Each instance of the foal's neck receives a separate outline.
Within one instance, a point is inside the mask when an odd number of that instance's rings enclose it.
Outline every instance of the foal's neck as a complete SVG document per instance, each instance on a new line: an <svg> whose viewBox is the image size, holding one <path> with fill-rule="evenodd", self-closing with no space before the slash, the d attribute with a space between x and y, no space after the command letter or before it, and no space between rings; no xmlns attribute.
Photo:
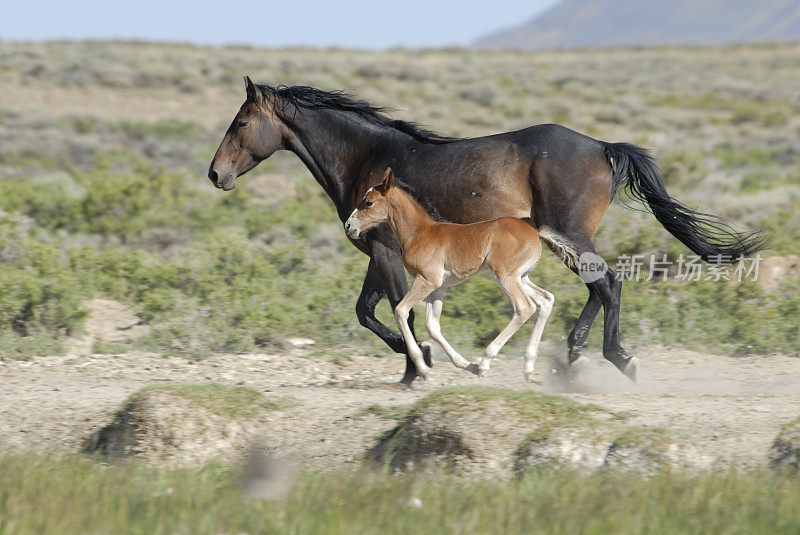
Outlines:
<svg viewBox="0 0 800 535"><path fill-rule="evenodd" d="M395 187L390 190L389 199L389 216L388 221L403 250L406 250L413 240L426 228L436 223L417 201L404 191Z"/></svg>

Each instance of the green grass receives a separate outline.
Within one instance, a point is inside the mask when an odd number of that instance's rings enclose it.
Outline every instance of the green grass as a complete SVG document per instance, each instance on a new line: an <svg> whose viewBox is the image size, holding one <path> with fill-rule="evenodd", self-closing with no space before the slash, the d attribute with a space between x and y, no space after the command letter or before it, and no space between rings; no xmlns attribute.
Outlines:
<svg viewBox="0 0 800 535"><path fill-rule="evenodd" d="M644 533L765 534L796 533L800 522L800 478L766 472L726 472L696 475L661 472L650 478L610 473L583 475L567 471L540 472L507 482L461 480L442 474L389 475L385 473L356 472L308 473L301 475L289 495L274 502L243 497L239 489L240 471L214 464L188 469L157 468L130 462L118 465L106 465L79 457L53 458L25 455L0 457L0 534L193 534L245 533L258 534L381 534L414 532L428 534L608 534ZM416 497L422 507L411 505Z"/></svg>
<svg viewBox="0 0 800 535"><path fill-rule="evenodd" d="M408 417L414 417L414 415L430 409L446 412L460 412L473 410L476 404L495 401L502 402L532 424L547 422L557 425L588 424L595 421L592 415L606 411L597 406L579 403L561 396L532 391L522 391L503 388L480 386L442 387L414 403L410 408Z"/></svg>
<svg viewBox="0 0 800 535"><path fill-rule="evenodd" d="M161 392L180 397L206 409L215 415L226 416L233 418L254 416L264 410L278 410L288 408L297 403L289 398L269 399L260 392L248 387L223 385L215 383L203 384L157 385L145 387L134 394L126 402L124 406L134 403L143 395L153 392Z"/></svg>

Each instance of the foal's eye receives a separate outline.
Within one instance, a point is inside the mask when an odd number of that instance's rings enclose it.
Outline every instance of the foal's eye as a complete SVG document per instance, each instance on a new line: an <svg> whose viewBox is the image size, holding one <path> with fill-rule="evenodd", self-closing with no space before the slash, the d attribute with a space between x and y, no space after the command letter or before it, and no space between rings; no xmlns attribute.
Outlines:
<svg viewBox="0 0 800 535"><path fill-rule="evenodd" d="M365 206L368 208L372 206L373 205L373 201L368 201L370 200L366 201Z"/></svg>
<svg viewBox="0 0 800 535"><path fill-rule="evenodd" d="M242 128L246 126L247 126L248 122L246 121L240 121L237 123L237 127L240 128Z"/></svg>

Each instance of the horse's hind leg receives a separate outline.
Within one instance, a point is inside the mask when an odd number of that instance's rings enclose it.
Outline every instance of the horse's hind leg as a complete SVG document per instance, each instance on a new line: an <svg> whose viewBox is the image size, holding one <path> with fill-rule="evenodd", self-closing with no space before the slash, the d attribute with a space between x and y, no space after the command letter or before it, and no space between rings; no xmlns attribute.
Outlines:
<svg viewBox="0 0 800 535"><path fill-rule="evenodd" d="M538 353L538 348L542 335L545 324L552 310L554 302L554 298L553 294L535 285L529 280L527 276L523 276L522 281L526 292L537 306L538 310L532 332L525 350L525 358L524 373L527 381L532 381L535 361Z"/></svg>
<svg viewBox="0 0 800 535"><path fill-rule="evenodd" d="M586 285L589 292L589 297L580 315L568 337L568 363L571 364L580 358L582 350L588 346L587 341L590 331L591 326L599 311L602 307L602 300L598 291L593 284L587 283Z"/></svg>
<svg viewBox="0 0 800 535"><path fill-rule="evenodd" d="M443 303L444 293L444 289L439 289L430 294L426 299L427 304L426 315L426 327L432 339L438 343L448 356L451 361L456 367L469 370L477 374L478 369L476 365L471 363L457 352L444 337L441 331L440 319Z"/></svg>
<svg viewBox="0 0 800 535"><path fill-rule="evenodd" d="M509 323L487 347L479 364L479 375L484 376L490 368L491 359L496 358L502 348L513 335L535 312L536 306L527 293L519 275L509 275L501 277L496 277L498 282L511 303L514 311L512 319Z"/></svg>
<svg viewBox="0 0 800 535"><path fill-rule="evenodd" d="M638 359L627 356L619 341L619 320L622 283L613 271L607 268L603 271L581 270L580 261L588 259L598 263L602 260L589 239L571 240L562 235L550 233L544 238L547 244L565 263L573 271L585 282L590 294L587 302L568 339L569 363L573 364L581 358L580 351L585 347L591 325L601 307L604 311L604 328L603 351L604 358L612 363L629 378L635 380Z"/></svg>
<svg viewBox="0 0 800 535"><path fill-rule="evenodd" d="M585 281L590 293L590 298L574 330L585 329L575 341L576 345L570 348L570 363L575 362L580 355L573 357L572 349L584 346L591 320L581 324L584 314L593 318L599 308L594 297L596 295L602 305L604 317L603 356L623 373L631 379L636 380L638 359L634 357L628 357L625 351L620 345L619 322L621 299L622 282L610 268L605 267L604 271L581 269L581 266L576 264L573 269ZM601 259L590 244L583 248L582 254L587 253L592 254L589 258L597 263Z"/></svg>
<svg viewBox="0 0 800 535"><path fill-rule="evenodd" d="M631 380L635 381L638 367L638 358L627 356L619 341L619 320L622 282L611 269L607 269L602 279L597 282L603 304L604 314L604 331L603 352L604 358L612 363Z"/></svg>

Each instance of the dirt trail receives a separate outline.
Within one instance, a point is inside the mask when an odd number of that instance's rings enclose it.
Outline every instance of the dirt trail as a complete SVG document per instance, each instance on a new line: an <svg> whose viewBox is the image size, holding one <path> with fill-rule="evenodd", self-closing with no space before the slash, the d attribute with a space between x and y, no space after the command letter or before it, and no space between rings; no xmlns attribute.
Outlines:
<svg viewBox="0 0 800 535"><path fill-rule="evenodd" d="M300 405L275 417L268 440L306 466L325 466L354 462L379 433L391 427L393 422L362 411L372 403L387 406L410 403L439 386L479 384L562 393L574 399L630 413L630 422L646 426L662 426L694 438L706 452L727 463L751 466L766 463L768 449L782 424L800 414L800 358L787 356L733 358L655 347L637 349L643 360L639 384L632 384L596 354L589 354L590 365L576 374L567 373L556 357L561 349L544 345L535 376L540 383L527 384L522 381L522 358L501 355L486 378L478 379L438 359L432 379L414 391L396 385L403 363L401 358L358 355L334 362L321 357L304 356L297 351L282 355L221 355L199 362L148 354L77 356L37 358L29 362L7 361L0 365L0 454L21 450L48 451L78 451L82 440L105 423L128 395L146 385L167 382L242 384L273 395L289 395L300 401Z"/></svg>

